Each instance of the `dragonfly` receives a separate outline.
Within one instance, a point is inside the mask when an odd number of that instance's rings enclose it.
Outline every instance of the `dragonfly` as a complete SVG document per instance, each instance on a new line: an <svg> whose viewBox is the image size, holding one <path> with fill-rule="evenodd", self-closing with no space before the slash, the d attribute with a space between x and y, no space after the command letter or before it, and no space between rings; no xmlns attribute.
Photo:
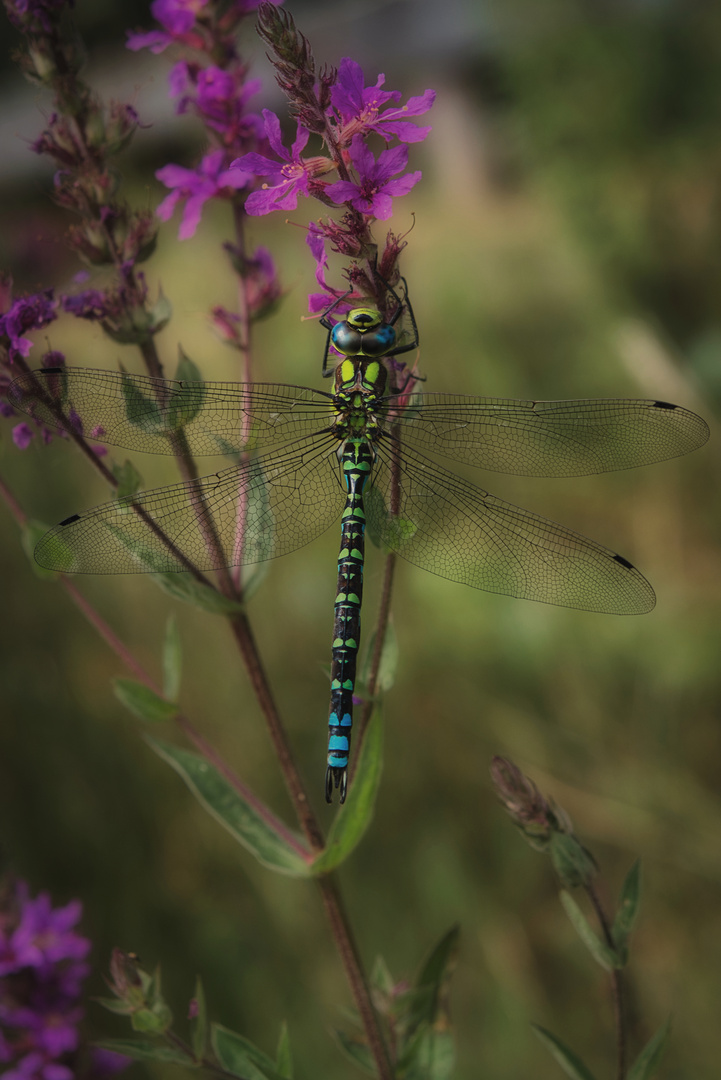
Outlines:
<svg viewBox="0 0 721 1080"><path fill-rule="evenodd" d="M122 497L68 517L39 540L34 554L40 565L63 572L99 574L201 570L260 563L302 548L340 519L341 535L334 617L325 791L328 803L337 789L341 804L346 797L361 612L365 529L379 546L436 575L486 591L593 612L641 615L655 606L654 589L628 559L577 532L507 502L442 467L436 457L499 472L540 477L574 477L630 468L683 455L705 444L710 432L704 420L689 410L664 401L626 399L549 401L515 400L421 392L411 373L399 387L398 370L410 371L397 357L419 347L418 329L404 278L403 297L389 287L389 317L371 304L332 316L334 304L319 321L327 333L322 373L333 378L333 392L283 384L184 381L88 369L58 368L27 373L10 385L9 402L49 427L88 432L93 439L136 451L173 455L181 444L194 455L234 455L234 463L215 473Z"/></svg>

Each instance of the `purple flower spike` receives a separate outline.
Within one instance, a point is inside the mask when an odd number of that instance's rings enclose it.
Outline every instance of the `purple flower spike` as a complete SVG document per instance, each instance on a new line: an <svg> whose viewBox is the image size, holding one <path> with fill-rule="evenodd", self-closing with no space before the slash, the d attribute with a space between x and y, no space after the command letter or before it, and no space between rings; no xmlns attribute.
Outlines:
<svg viewBox="0 0 721 1080"><path fill-rule="evenodd" d="M29 330L40 329L46 326L57 318L57 302L54 298L52 288L39 293L15 300L9 310L0 317L0 335L8 337L11 356L15 352L25 359L28 355L34 343L22 335Z"/></svg>
<svg viewBox="0 0 721 1080"><path fill-rule="evenodd" d="M420 170L395 179L390 179L404 169L407 163L408 151L405 145L382 151L377 160L358 134L353 140L350 151L351 162L359 178L359 182L339 181L326 187L325 193L337 203L348 203L360 213L383 220L390 218L392 214L392 197L406 195L421 178Z"/></svg>
<svg viewBox="0 0 721 1080"><path fill-rule="evenodd" d="M426 90L423 95L410 98L406 106L386 109L381 115L380 110L388 101L400 101L400 92L381 91L380 87L385 83L385 76L380 74L374 87L365 87L363 71L356 62L345 57L339 66L337 82L331 89L331 101L343 125L343 137L346 143L356 135L375 131L387 141L394 137L405 143L421 142L431 130L431 126L420 128L408 121L409 117L425 114L431 108L435 100L435 90Z"/></svg>
<svg viewBox="0 0 721 1080"><path fill-rule="evenodd" d="M146 33L128 34L127 47L133 51L148 47L155 53L160 53L171 44L178 43L198 47L201 43L200 37L193 33L198 12L204 7L207 0L153 0L151 11L154 18L164 27L163 31L152 30Z"/></svg>
<svg viewBox="0 0 721 1080"><path fill-rule="evenodd" d="M263 186L262 190L250 193L246 202L246 210L249 215L260 216L277 209L292 210L296 208L299 194L309 195L309 178L319 175L321 168L325 169L325 163L319 167L319 159L302 160L301 154L308 141L309 132L298 123L295 140L289 151L283 146L279 121L277 116L269 110L263 110L265 133L272 149L282 161L277 161L256 153L249 153L231 163L231 169L238 168L257 176L271 176L274 182Z"/></svg>
<svg viewBox="0 0 721 1080"><path fill-rule="evenodd" d="M164 222L170 219L178 203L184 200L186 204L182 216L178 239L186 239L193 236L200 221L203 205L212 197L230 197L233 191L246 187L250 179L250 172L237 168L225 169L224 164L225 155L221 149L205 156L196 171L172 164L165 166L156 172L157 178L172 190L155 211Z"/></svg>

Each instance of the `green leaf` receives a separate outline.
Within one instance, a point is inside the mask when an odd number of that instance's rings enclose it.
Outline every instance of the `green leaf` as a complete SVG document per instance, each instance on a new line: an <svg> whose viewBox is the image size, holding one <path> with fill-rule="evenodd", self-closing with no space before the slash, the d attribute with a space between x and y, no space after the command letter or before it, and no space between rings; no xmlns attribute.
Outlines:
<svg viewBox="0 0 721 1080"><path fill-rule="evenodd" d="M116 696L133 714L148 722L157 722L171 719L177 716L179 710L177 704L167 701L147 686L134 680L125 678L118 678L113 681L113 689Z"/></svg>
<svg viewBox="0 0 721 1080"><path fill-rule="evenodd" d="M164 433L166 429L157 402L143 393L134 381L132 375L122 371L121 376L121 385L126 417L131 425L141 428L144 432L153 433Z"/></svg>
<svg viewBox="0 0 721 1080"><path fill-rule="evenodd" d="M303 845L299 838L280 824L260 802L251 801L238 792L216 768L203 758L183 749L147 738L152 749L178 772L191 791L209 813L230 832L232 836L264 865L278 872L297 877L309 877L311 872L309 864L303 856Z"/></svg>
<svg viewBox="0 0 721 1080"><path fill-rule="evenodd" d="M276 1067L278 1074L288 1080L292 1080L293 1076L293 1065L291 1053L289 1035L287 1025L285 1022L281 1026L281 1030L277 1049L276 1060Z"/></svg>
<svg viewBox="0 0 721 1080"><path fill-rule="evenodd" d="M387 553L391 551L398 551L405 541L412 539L417 530L417 526L411 521L391 514L380 491L377 487L371 487L368 493L364 498L367 522L367 533L374 545Z"/></svg>
<svg viewBox="0 0 721 1080"><path fill-rule="evenodd" d="M325 849L312 863L312 873L316 875L327 873L343 862L360 841L372 819L375 801L382 771L382 753L383 733L380 709L375 713L367 727L354 780L350 788L346 802L340 809L333 822Z"/></svg>
<svg viewBox="0 0 721 1080"><path fill-rule="evenodd" d="M182 661L182 646L176 619L171 615L167 620L163 651L163 691L165 698L171 701L176 701L179 695L181 679Z"/></svg>
<svg viewBox="0 0 721 1080"><path fill-rule="evenodd" d="M284 1080L276 1070L275 1063L249 1040L217 1023L212 1023L211 1028L211 1040L214 1051L221 1065L235 1076L241 1077L245 1080Z"/></svg>
<svg viewBox="0 0 721 1080"><path fill-rule="evenodd" d="M384 959L379 956L374 963L371 975L371 985L386 996L390 996L392 993L396 984L388 967Z"/></svg>
<svg viewBox="0 0 721 1080"><path fill-rule="evenodd" d="M548 850L552 863L564 886L570 888L588 884L597 873L597 867L594 858L573 834L553 830L549 839Z"/></svg>
<svg viewBox="0 0 721 1080"><path fill-rule="evenodd" d="M373 1076L377 1075L373 1057L367 1044L356 1038L350 1036L339 1030L335 1030L334 1034L340 1046L349 1059Z"/></svg>
<svg viewBox="0 0 721 1080"><path fill-rule="evenodd" d="M54 580L57 576L57 572L40 565L34 557L34 551L39 541L49 531L46 525L35 520L27 520L22 528L21 535L21 544L24 551L30 560L33 573L41 580ZM67 557L62 561L65 566L72 566L72 555L66 550ZM58 540L58 548L63 549L62 542Z"/></svg>
<svg viewBox="0 0 721 1080"><path fill-rule="evenodd" d="M411 1034L421 1030L425 1025L432 1029L435 1024L442 1030L448 1026L447 1017L447 990L451 975L457 958L460 929L458 925L453 925L434 947L423 965L415 984L413 992L408 995L408 1006L407 1029Z"/></svg>
<svg viewBox="0 0 721 1080"><path fill-rule="evenodd" d="M664 1024L652 1037L641 1052L627 1075L627 1080L649 1080L657 1070L671 1030L671 1017Z"/></svg>
<svg viewBox="0 0 721 1080"><path fill-rule="evenodd" d="M390 620L387 626L378 671L376 683L376 693L387 692L392 688L395 682L399 653L398 641L392 621ZM367 649L364 654L364 660L359 678L359 684L367 691L370 681L373 657L378 633L374 630L370 637Z"/></svg>
<svg viewBox="0 0 721 1080"><path fill-rule="evenodd" d="M195 1063L191 1056L174 1047L170 1047L163 1043L140 1039L116 1039L114 1040L104 1040L93 1044L99 1047L116 1053L126 1055L138 1061L152 1061L193 1067Z"/></svg>
<svg viewBox="0 0 721 1080"><path fill-rule="evenodd" d="M249 601L259 588L267 576L270 568L268 561L242 566L242 593L244 602Z"/></svg>
<svg viewBox="0 0 721 1080"><path fill-rule="evenodd" d="M568 1076L574 1080L595 1080L594 1076L577 1055L575 1054L550 1032L539 1026L532 1023L531 1028L539 1039L546 1047Z"/></svg>
<svg viewBox="0 0 721 1080"><path fill-rule="evenodd" d="M182 573L152 573L151 578L161 589L174 598L197 608L210 614L231 617L245 611L242 603L228 598L211 587L202 584L190 575Z"/></svg>
<svg viewBox="0 0 721 1080"><path fill-rule="evenodd" d="M459 925L455 924L446 932L431 952L422 969L416 983L418 987L430 985L440 987L443 981L448 978L457 958L460 929Z"/></svg>
<svg viewBox="0 0 721 1080"><path fill-rule="evenodd" d="M640 899L640 860L636 860L626 876L621 891L618 908L613 923L612 934L615 945L625 959L628 939L635 924L638 914Z"/></svg>
<svg viewBox="0 0 721 1080"><path fill-rule="evenodd" d="M245 502L245 520L242 553L242 561L244 565L243 582L243 592L247 600L256 590L268 572L267 561L272 556L274 541L274 529L268 525L274 522L267 481L260 462L257 458L253 463L250 484L246 491Z"/></svg>
<svg viewBox="0 0 721 1080"><path fill-rule="evenodd" d="M608 971L623 967L623 961L617 952L600 940L588 922L581 909L569 893L564 890L559 894L562 904L575 930L598 964Z"/></svg>
<svg viewBox="0 0 721 1080"><path fill-rule="evenodd" d="M398 1073L403 1076L403 1080L448 1080L452 1076L455 1063L455 1046L451 1032L446 1029L436 1029L429 1025L424 1025L405 1049L398 1063Z"/></svg>
<svg viewBox="0 0 721 1080"><path fill-rule="evenodd" d="M203 385L201 373L195 364L184 352L179 345L179 361L176 374L176 379L190 385L174 389L168 402L167 417L167 423L168 429L175 432L179 431L197 417L203 406L205 398L205 389Z"/></svg>
<svg viewBox="0 0 721 1080"><path fill-rule="evenodd" d="M150 310L150 328L152 333L157 333L165 327L172 317L172 305L160 288L158 299Z"/></svg>
<svg viewBox="0 0 721 1080"><path fill-rule="evenodd" d="M186 354L182 345L178 345L178 363L175 375L175 379L179 381L186 381L199 383L203 381L200 370L193 360Z"/></svg>
<svg viewBox="0 0 721 1080"><path fill-rule="evenodd" d="M118 481L118 485L114 493L115 498L118 499L129 497L137 493L140 489L142 485L142 478L140 473L130 461L126 460L121 466L116 463L112 464L112 473Z"/></svg>
<svg viewBox="0 0 721 1080"><path fill-rule="evenodd" d="M208 1034L208 1024L206 1004L203 986L200 977L197 977L195 989L194 1000L197 1006L197 1015L190 1021L191 1043L196 1060L201 1060L207 1052Z"/></svg>

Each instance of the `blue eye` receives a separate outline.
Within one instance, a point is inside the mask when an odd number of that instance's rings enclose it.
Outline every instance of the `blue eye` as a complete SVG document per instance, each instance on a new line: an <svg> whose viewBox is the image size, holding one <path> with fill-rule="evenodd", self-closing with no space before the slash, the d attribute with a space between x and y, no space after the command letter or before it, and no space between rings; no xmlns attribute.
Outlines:
<svg viewBox="0 0 721 1080"><path fill-rule="evenodd" d="M346 356L352 355L356 355L361 351L364 339L360 332L350 327L346 321L335 324L331 333L331 341L336 350Z"/></svg>
<svg viewBox="0 0 721 1080"><path fill-rule="evenodd" d="M367 356L376 357L382 357L392 349L396 343L396 334L394 328L389 324L381 324L377 329L368 332L363 336L362 343L362 354Z"/></svg>

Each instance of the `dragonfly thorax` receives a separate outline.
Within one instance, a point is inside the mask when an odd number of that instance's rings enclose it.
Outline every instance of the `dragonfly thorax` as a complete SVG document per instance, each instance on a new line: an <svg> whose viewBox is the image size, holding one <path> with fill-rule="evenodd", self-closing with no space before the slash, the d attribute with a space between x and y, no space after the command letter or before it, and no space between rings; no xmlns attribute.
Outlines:
<svg viewBox="0 0 721 1080"><path fill-rule="evenodd" d="M335 391L336 405L344 409L351 408L372 409L384 393L388 376L386 368L379 360L365 359L350 360L346 358L338 366L335 373Z"/></svg>
<svg viewBox="0 0 721 1080"><path fill-rule="evenodd" d="M357 308L350 311L347 318L334 326L331 333L331 343L338 352L346 356L382 357L392 350L397 340L395 329L390 323L384 322L379 311L372 308Z"/></svg>

